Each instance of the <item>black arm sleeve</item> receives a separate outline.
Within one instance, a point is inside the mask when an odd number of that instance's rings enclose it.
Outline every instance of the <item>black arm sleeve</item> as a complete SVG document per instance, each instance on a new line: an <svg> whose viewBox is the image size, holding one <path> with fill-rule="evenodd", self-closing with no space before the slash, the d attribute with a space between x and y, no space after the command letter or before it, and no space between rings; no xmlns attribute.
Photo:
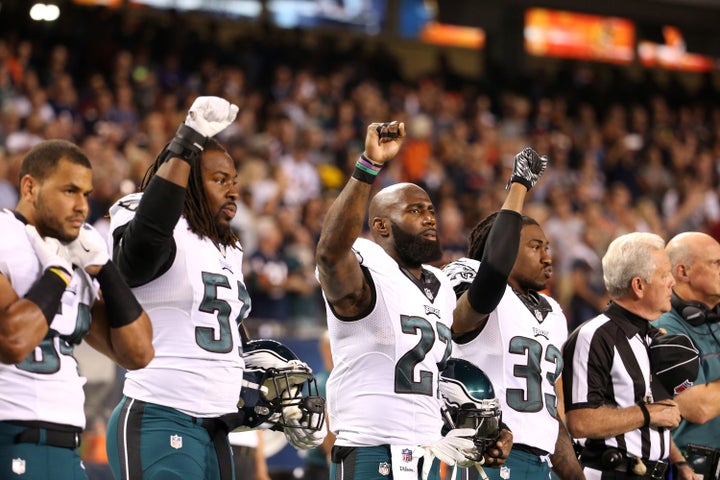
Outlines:
<svg viewBox="0 0 720 480"><path fill-rule="evenodd" d="M503 296L506 288L508 278L516 259L519 247L522 224L522 218L519 213L509 210L501 210L490 230L479 269L467 293L469 303L474 310L481 314L488 314L496 308Z"/></svg>
<svg viewBox="0 0 720 480"><path fill-rule="evenodd" d="M114 250L114 261L129 286L136 287L144 284L161 275L169 269L175 257L176 247L173 237L173 231L182 213L187 189L155 175L150 182L144 192L134 218L126 225L113 231Z"/></svg>

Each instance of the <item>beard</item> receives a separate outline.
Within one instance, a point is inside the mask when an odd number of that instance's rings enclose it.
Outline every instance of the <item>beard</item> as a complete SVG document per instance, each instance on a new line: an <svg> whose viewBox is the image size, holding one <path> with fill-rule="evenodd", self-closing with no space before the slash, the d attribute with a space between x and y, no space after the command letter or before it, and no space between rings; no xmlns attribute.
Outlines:
<svg viewBox="0 0 720 480"><path fill-rule="evenodd" d="M36 227L38 231L43 237L47 236L55 238L64 243L69 243L73 241L77 238L77 234L68 234L65 232L63 219L59 218L55 213L48 208L41 193L34 203L36 214Z"/></svg>
<svg viewBox="0 0 720 480"><path fill-rule="evenodd" d="M401 261L407 265L415 267L424 263L428 263L442 258L442 250L438 240L432 241L426 239L419 235L414 235L407 232L396 225L392 223L391 228L395 244L396 253Z"/></svg>

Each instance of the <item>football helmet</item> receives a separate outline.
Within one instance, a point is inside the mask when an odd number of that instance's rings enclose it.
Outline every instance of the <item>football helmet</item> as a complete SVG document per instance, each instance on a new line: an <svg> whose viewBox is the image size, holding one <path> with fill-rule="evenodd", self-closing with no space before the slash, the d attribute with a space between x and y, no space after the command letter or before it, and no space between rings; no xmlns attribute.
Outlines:
<svg viewBox="0 0 720 480"><path fill-rule="evenodd" d="M316 431L324 427L325 399L318 394L317 384L310 367L299 359L293 351L283 344L274 340L249 340L243 347L243 357L246 362L238 408L244 415L243 427L251 429L256 428L270 428L280 430L287 428L301 428Z"/></svg>
<svg viewBox="0 0 720 480"><path fill-rule="evenodd" d="M499 436L501 421L501 409L499 400L495 396L494 389L490 380L482 370L466 360L451 358L447 362L447 367L441 373L439 379L439 388L444 401L445 407L444 415L445 423L443 434L454 428L471 428L475 430L473 440L480 454L495 443Z"/></svg>

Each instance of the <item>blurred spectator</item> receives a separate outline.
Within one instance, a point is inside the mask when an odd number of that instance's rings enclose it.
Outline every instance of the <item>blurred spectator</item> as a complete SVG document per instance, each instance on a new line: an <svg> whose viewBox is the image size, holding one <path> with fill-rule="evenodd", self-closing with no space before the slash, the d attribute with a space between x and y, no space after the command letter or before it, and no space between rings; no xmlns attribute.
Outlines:
<svg viewBox="0 0 720 480"><path fill-rule="evenodd" d="M569 269L566 273L566 278L571 290L569 301L569 306L566 310L568 321L568 330L572 331L587 319L595 317L604 309L609 299L605 290L601 261L601 257L612 239L605 231L593 224L585 224L578 242L570 246L567 256L567 261Z"/></svg>
<svg viewBox="0 0 720 480"><path fill-rule="evenodd" d="M245 263L247 288L252 302L251 316L255 319L286 321L290 315L290 306L286 286L289 276L289 268L283 250L283 236L275 218L266 216L258 219L256 227L257 228L258 248L248 259Z"/></svg>
<svg viewBox="0 0 720 480"><path fill-rule="evenodd" d="M13 181L10 181L8 173L10 170L10 160L4 148L0 147L0 208L14 208L17 203L18 197L18 193Z"/></svg>

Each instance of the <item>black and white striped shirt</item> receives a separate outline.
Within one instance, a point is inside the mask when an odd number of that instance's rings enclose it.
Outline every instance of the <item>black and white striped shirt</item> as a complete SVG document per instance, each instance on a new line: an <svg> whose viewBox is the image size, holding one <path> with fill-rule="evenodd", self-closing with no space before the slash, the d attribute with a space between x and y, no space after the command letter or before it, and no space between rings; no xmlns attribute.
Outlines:
<svg viewBox="0 0 720 480"><path fill-rule="evenodd" d="M596 408L602 406L623 408L653 401L648 346L656 329L645 320L612 302L605 312L583 324L570 335L563 349L564 366L563 375L563 387L566 411L584 408ZM615 447L631 455L651 460L663 460L669 456L670 432L665 428L642 427L611 438L587 440L584 446L590 451L601 452L608 447Z"/></svg>

